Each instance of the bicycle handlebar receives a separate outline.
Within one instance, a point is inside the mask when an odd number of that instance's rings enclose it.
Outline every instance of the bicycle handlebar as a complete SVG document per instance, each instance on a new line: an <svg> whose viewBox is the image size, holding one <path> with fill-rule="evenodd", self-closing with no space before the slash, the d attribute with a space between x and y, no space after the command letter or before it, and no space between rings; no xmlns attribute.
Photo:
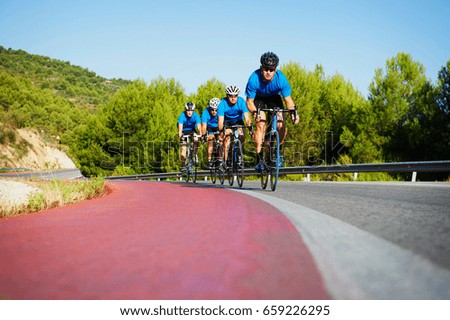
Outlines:
<svg viewBox="0 0 450 320"><path fill-rule="evenodd" d="M224 128L225 129L235 129L247 127L246 125L240 124L226 125L225 123Z"/></svg>
<svg viewBox="0 0 450 320"><path fill-rule="evenodd" d="M258 113L262 111L265 112L274 112L272 113L279 112L293 112L298 110L297 106L294 106L294 109L286 109L282 107L269 107L265 106L267 107L257 108L257 113L260 114Z"/></svg>
<svg viewBox="0 0 450 320"><path fill-rule="evenodd" d="M202 135L195 133L191 133L189 134L183 134L182 137L184 138L195 137L193 138L198 137L196 138L202 137Z"/></svg>

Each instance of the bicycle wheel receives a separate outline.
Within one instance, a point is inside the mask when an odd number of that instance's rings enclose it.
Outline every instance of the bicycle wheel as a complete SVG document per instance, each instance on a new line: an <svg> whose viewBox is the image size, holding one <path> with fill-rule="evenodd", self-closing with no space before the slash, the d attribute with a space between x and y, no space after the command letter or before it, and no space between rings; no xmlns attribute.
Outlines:
<svg viewBox="0 0 450 320"><path fill-rule="evenodd" d="M234 182L234 176L233 167L231 163L231 166L227 168L227 175L228 181L230 186L233 186Z"/></svg>
<svg viewBox="0 0 450 320"><path fill-rule="evenodd" d="M193 166L195 167L192 167L192 182L195 183L197 179L197 166Z"/></svg>
<svg viewBox="0 0 450 320"><path fill-rule="evenodd" d="M263 168L260 173L261 183L261 187L264 191L266 188L268 183L268 179L269 173L267 166ZM264 155L265 157L265 153L264 151Z"/></svg>
<svg viewBox="0 0 450 320"><path fill-rule="evenodd" d="M261 187L264 191L266 189L268 182L269 173L269 169L266 164L262 169L260 173L261 183ZM263 159L266 160L269 158L267 156L268 152L265 142L264 145L262 147L263 155Z"/></svg>
<svg viewBox="0 0 450 320"><path fill-rule="evenodd" d="M280 161L280 144L278 131L273 131L275 132L271 132L270 141L270 146L269 150L270 154L270 179L271 191L275 191L277 185L279 173Z"/></svg>
<svg viewBox="0 0 450 320"><path fill-rule="evenodd" d="M244 160L242 144L240 140L236 140L234 148L234 157L233 159L234 169L236 176L237 182L239 187L242 187L244 179Z"/></svg>
<svg viewBox="0 0 450 320"><path fill-rule="evenodd" d="M224 163L223 161L222 164L221 162L218 168L218 174L219 180L221 185L223 185L225 180L225 170L223 162Z"/></svg>
<svg viewBox="0 0 450 320"><path fill-rule="evenodd" d="M230 186L233 186L234 182L233 168L232 155L232 151L231 153L232 148L230 145L230 150L226 164L227 178Z"/></svg>
<svg viewBox="0 0 450 320"><path fill-rule="evenodd" d="M225 174L224 167L223 162L224 164L223 151L223 146L219 143L215 151L214 156L214 167L217 175L219 179L220 184L223 185L225 178Z"/></svg>
<svg viewBox="0 0 450 320"><path fill-rule="evenodd" d="M195 152L192 149L191 166L192 182L195 183L197 179L197 168L198 164L195 160L196 156Z"/></svg>
<svg viewBox="0 0 450 320"><path fill-rule="evenodd" d="M191 168L191 164L190 160L191 154L190 148L188 146L186 153L186 157L184 169L184 172L182 172L182 175L185 182L189 182L191 174L190 175Z"/></svg>
<svg viewBox="0 0 450 320"><path fill-rule="evenodd" d="M211 181L214 185L216 183L217 175L217 173L216 168L212 167L214 168L210 168L210 175Z"/></svg>
<svg viewBox="0 0 450 320"><path fill-rule="evenodd" d="M188 162L184 169L185 169L184 174L184 178L185 182L189 182L191 177L191 166Z"/></svg>

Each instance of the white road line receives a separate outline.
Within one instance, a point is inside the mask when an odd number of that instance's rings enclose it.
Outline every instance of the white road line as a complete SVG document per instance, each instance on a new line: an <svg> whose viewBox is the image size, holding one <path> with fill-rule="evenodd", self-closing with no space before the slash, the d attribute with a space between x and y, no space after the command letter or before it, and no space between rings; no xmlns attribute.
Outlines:
<svg viewBox="0 0 450 320"><path fill-rule="evenodd" d="M246 190L237 190L269 203L285 214L296 227L312 254L325 280L326 285L333 298L340 299L450 299L450 272L436 265L424 258L356 227L319 212L297 204L271 196Z"/></svg>

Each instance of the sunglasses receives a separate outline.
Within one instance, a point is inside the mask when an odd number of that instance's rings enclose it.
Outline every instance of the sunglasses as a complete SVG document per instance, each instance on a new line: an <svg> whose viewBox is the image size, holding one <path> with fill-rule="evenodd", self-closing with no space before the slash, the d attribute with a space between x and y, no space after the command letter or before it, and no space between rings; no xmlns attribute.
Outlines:
<svg viewBox="0 0 450 320"><path fill-rule="evenodd" d="M263 67L263 70L266 72L273 72L277 69L275 68L269 68Z"/></svg>

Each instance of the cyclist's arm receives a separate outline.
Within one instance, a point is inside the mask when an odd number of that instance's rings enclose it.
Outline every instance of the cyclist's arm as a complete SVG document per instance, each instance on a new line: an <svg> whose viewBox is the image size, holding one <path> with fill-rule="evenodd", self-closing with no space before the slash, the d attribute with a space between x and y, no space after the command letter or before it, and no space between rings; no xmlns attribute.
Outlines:
<svg viewBox="0 0 450 320"><path fill-rule="evenodd" d="M218 116L218 130L221 131L224 129L224 116Z"/></svg>
<svg viewBox="0 0 450 320"><path fill-rule="evenodd" d="M291 110L295 110L296 106L291 96L289 96L284 98L287 109ZM296 125L299 121L299 118L297 114L297 112L295 112L296 117L294 121L294 118L293 121Z"/></svg>
<svg viewBox="0 0 450 320"><path fill-rule="evenodd" d="M201 129L200 134L202 135L206 135L207 133L207 123L205 122L204 121L201 125Z"/></svg>
<svg viewBox="0 0 450 320"><path fill-rule="evenodd" d="M244 114L244 118L246 126L248 127L252 126L252 122L251 119L249 112L245 112Z"/></svg>
<svg viewBox="0 0 450 320"><path fill-rule="evenodd" d="M293 110L295 106L295 104L291 96L289 96L284 98L287 109Z"/></svg>
<svg viewBox="0 0 450 320"><path fill-rule="evenodd" d="M251 112L253 115L256 111L256 107L254 101L254 99L252 98L247 97L246 101L247 107L250 113Z"/></svg>
<svg viewBox="0 0 450 320"><path fill-rule="evenodd" d="M183 131L182 133L183 128L183 124L178 124L178 135L179 139L181 139L183 135Z"/></svg>
<svg viewBox="0 0 450 320"><path fill-rule="evenodd" d="M201 136L202 132L202 128L201 123L198 123L196 127L197 129L197 131Z"/></svg>

